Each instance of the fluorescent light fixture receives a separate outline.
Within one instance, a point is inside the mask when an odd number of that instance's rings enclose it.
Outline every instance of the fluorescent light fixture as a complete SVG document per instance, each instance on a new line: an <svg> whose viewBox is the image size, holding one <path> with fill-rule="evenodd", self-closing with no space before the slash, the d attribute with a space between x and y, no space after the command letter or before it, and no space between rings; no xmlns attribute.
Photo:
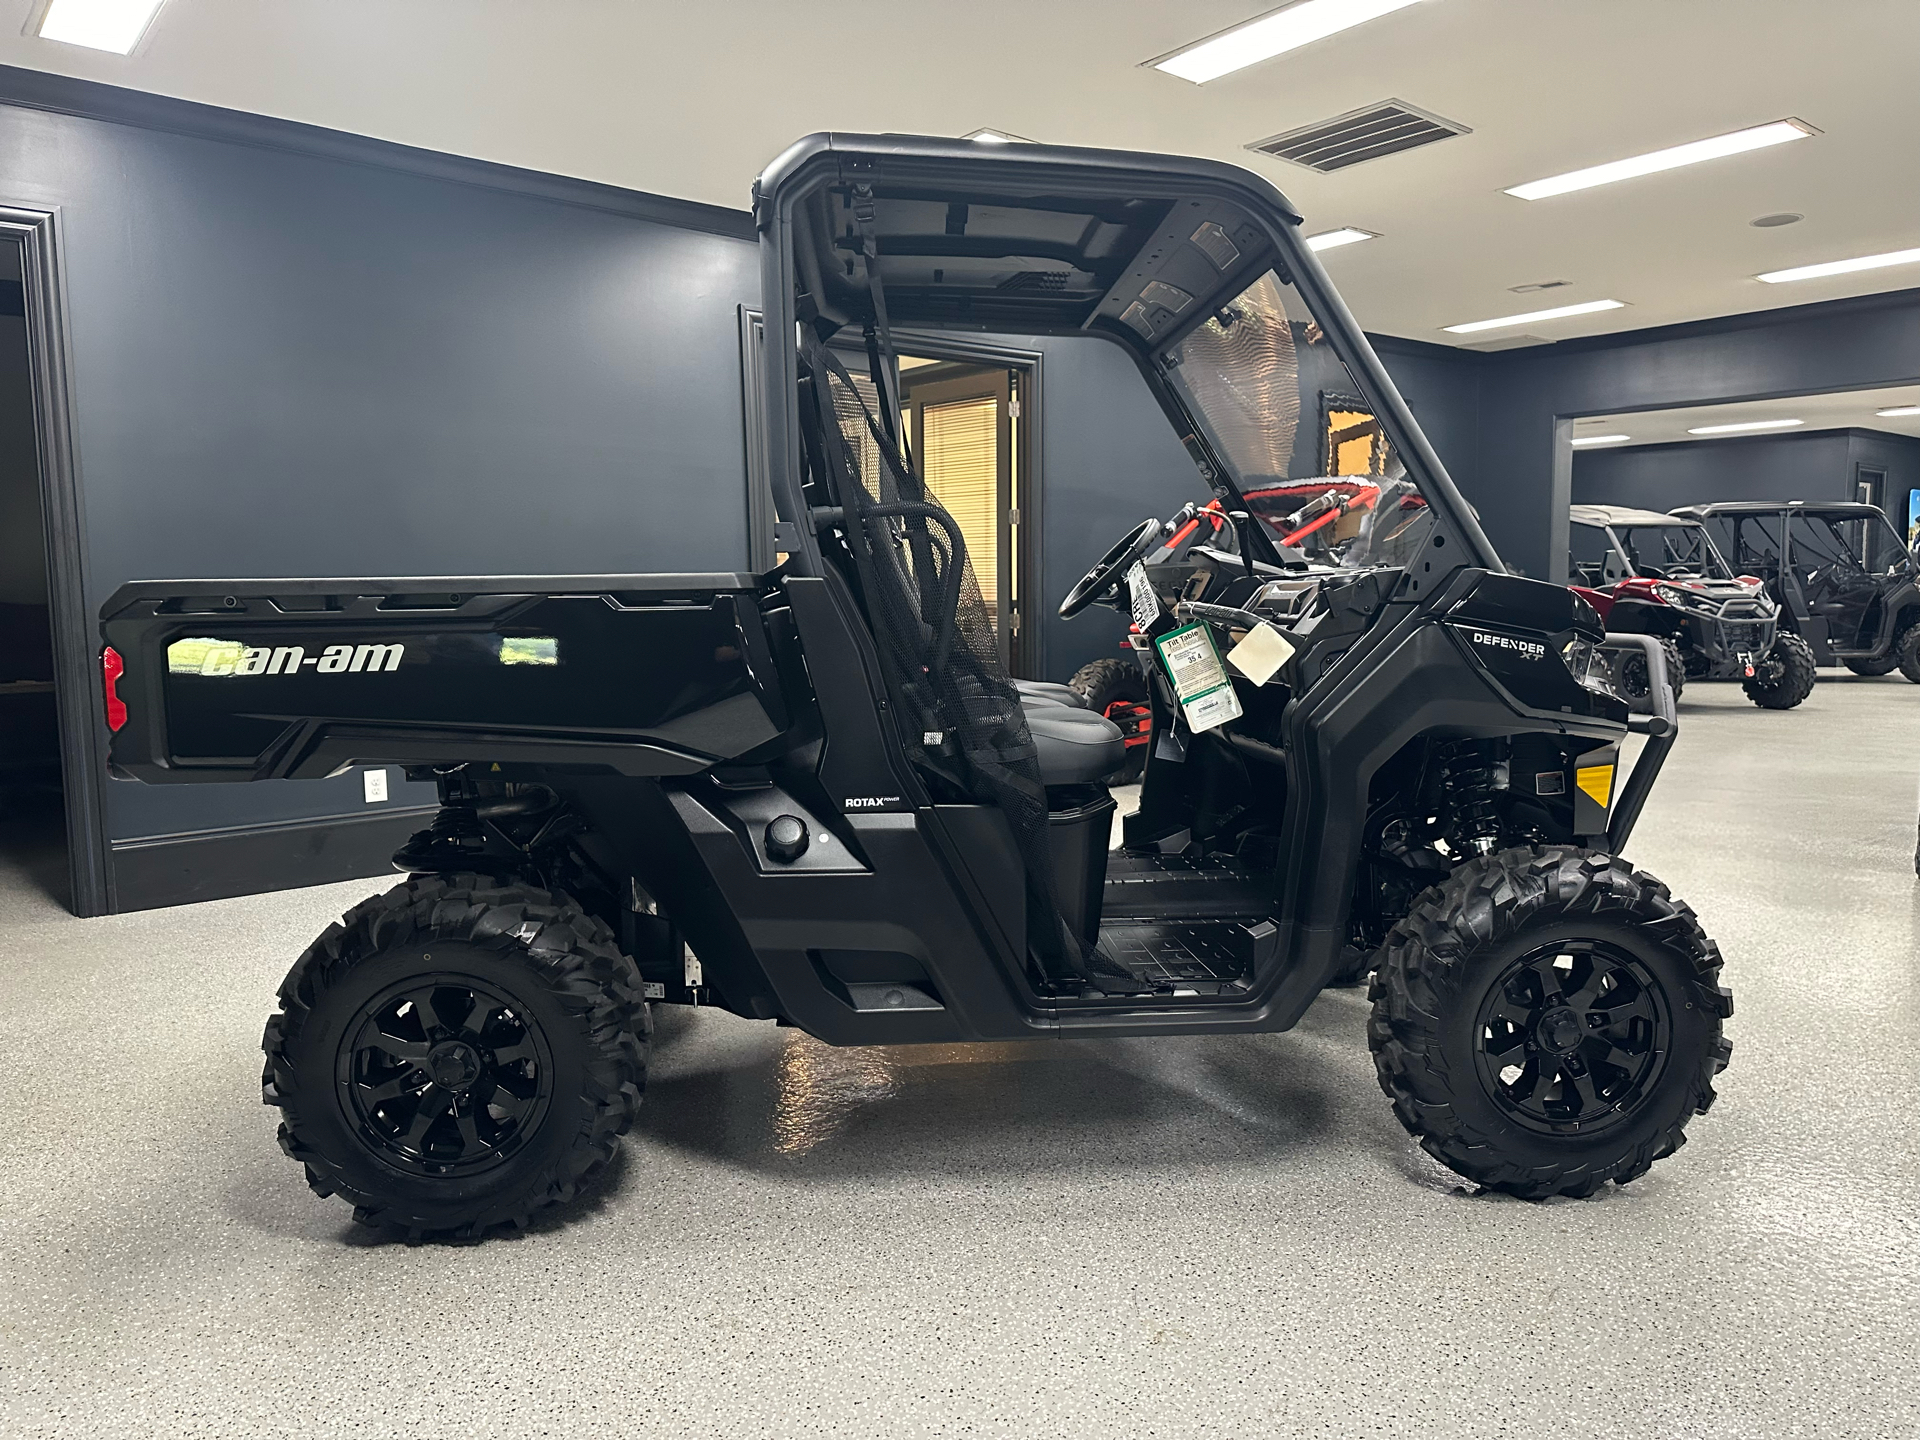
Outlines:
<svg viewBox="0 0 1920 1440"><path fill-rule="evenodd" d="M1690 428L1687 433L1694 435L1712 435L1793 428L1805 424L1802 419L1779 419L1704 426Z"/></svg>
<svg viewBox="0 0 1920 1440"><path fill-rule="evenodd" d="M40 38L87 47L124 55L130 53L147 29L164 0L52 0L36 32Z"/></svg>
<svg viewBox="0 0 1920 1440"><path fill-rule="evenodd" d="M1758 149L1815 135L1819 132L1799 120L1787 119L1531 182L1507 189L1505 193L1527 200L1535 200Z"/></svg>
<svg viewBox="0 0 1920 1440"><path fill-rule="evenodd" d="M1624 302L1612 299L1594 301L1497 318L1476 321L1442 327L1448 333L1464 334L1599 312L1624 307Z"/></svg>
<svg viewBox="0 0 1920 1440"><path fill-rule="evenodd" d="M1623 434L1576 437L1570 443L1576 448L1583 447L1621 443L1631 440L1631 436Z"/></svg>
<svg viewBox="0 0 1920 1440"><path fill-rule="evenodd" d="M1305 243L1312 251L1322 251L1378 237L1377 233L1351 227L1345 227L1307 237Z"/></svg>
<svg viewBox="0 0 1920 1440"><path fill-rule="evenodd" d="M1220 33L1148 63L1153 67L1198 85L1419 2L1415 0L1303 0Z"/></svg>
<svg viewBox="0 0 1920 1440"><path fill-rule="evenodd" d="M1920 416L1920 404L1914 404L1882 409L1875 412L1877 416L1889 418Z"/></svg>
<svg viewBox="0 0 1920 1440"><path fill-rule="evenodd" d="M1826 277L1886 267L1920 262L1920 248L1911 249L1805 266L1761 274L1755 277L1763 282L1774 283Z"/></svg>
<svg viewBox="0 0 1920 1440"><path fill-rule="evenodd" d="M980 128L959 138L985 144L1034 143L1029 138L988 128Z"/></svg>

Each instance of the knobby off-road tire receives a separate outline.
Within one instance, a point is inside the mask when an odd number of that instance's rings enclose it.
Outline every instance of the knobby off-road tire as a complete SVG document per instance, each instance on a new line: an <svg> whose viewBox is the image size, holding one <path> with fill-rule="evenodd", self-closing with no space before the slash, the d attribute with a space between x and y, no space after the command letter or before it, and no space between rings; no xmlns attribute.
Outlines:
<svg viewBox="0 0 1920 1440"><path fill-rule="evenodd" d="M1715 1100L1712 1082L1732 1053L1721 1023L1732 1011L1731 994L1718 985L1721 957L1690 911L1659 882L1617 858L1572 847L1538 845L1511 849L1467 862L1423 895L1385 940L1370 990L1369 1038L1379 1080L1400 1121L1429 1154L1475 1183L1526 1198L1591 1195L1609 1181L1626 1184L1684 1144L1684 1125Z"/></svg>
<svg viewBox="0 0 1920 1440"><path fill-rule="evenodd" d="M1661 641L1667 672L1675 701L1679 699L1684 689L1687 677L1684 656L1678 644L1669 638Z"/></svg>
<svg viewBox="0 0 1920 1440"><path fill-rule="evenodd" d="M1905 629L1896 640L1894 651L1900 673L1911 682L1920 685L1920 622Z"/></svg>
<svg viewBox="0 0 1920 1440"><path fill-rule="evenodd" d="M263 1102L281 1108L281 1149L303 1164L312 1190L348 1200L362 1224L398 1226L410 1239L478 1240L496 1225L524 1226L536 1210L571 1199L605 1168L634 1117L644 1091L651 1022L639 974L604 924L561 895L474 875L419 876L349 911L299 958L280 988L281 1010L265 1026Z"/></svg>
<svg viewBox="0 0 1920 1440"><path fill-rule="evenodd" d="M1070 687L1085 698L1090 710L1112 719L1108 712L1117 706L1149 707L1151 702L1147 681L1136 662L1121 657L1106 657L1084 665L1069 681ZM1131 784L1141 779L1151 744L1129 746L1123 764L1103 779L1110 785Z"/></svg>
<svg viewBox="0 0 1920 1440"><path fill-rule="evenodd" d="M1817 676L1814 655L1810 643L1797 634L1782 632L1777 635L1771 648L1756 667L1756 674L1742 680L1743 690L1752 702L1763 708L1781 710L1793 708L1804 701L1813 690Z"/></svg>

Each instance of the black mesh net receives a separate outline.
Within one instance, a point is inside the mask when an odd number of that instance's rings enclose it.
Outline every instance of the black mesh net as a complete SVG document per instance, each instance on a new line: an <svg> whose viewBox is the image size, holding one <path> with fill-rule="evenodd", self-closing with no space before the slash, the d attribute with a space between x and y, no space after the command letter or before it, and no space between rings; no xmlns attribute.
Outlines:
<svg viewBox="0 0 1920 1440"><path fill-rule="evenodd" d="M805 350L817 420L818 463L833 502L822 528L843 543L884 670L899 738L911 759L936 785L1005 812L1023 857L1026 879L1029 947L1046 979L1089 975L1088 959L1059 916L1053 895L1046 795L1017 688L1002 663L995 623L972 571L960 527L926 487L893 435L876 385L850 373L838 357L809 333Z"/></svg>

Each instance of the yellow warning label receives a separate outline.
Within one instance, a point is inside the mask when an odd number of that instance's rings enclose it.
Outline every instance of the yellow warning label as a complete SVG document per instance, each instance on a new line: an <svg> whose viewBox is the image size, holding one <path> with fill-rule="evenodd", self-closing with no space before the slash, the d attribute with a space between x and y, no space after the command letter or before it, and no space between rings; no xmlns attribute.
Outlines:
<svg viewBox="0 0 1920 1440"><path fill-rule="evenodd" d="M1609 765L1581 767L1576 770L1576 783L1579 789L1590 797L1604 809L1609 805L1615 766Z"/></svg>

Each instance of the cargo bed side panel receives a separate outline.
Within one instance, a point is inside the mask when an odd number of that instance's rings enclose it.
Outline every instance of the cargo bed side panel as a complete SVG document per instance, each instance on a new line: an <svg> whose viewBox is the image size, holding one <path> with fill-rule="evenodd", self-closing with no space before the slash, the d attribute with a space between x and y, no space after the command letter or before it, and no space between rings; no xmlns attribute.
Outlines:
<svg viewBox="0 0 1920 1440"><path fill-rule="evenodd" d="M429 764L490 761L576 765L630 775L683 775L749 752L780 734L787 721L751 577L724 575L528 580L149 582L123 588L104 610L103 635L125 664L117 689L128 716L110 745L115 770L150 782L313 778L359 763Z"/></svg>

